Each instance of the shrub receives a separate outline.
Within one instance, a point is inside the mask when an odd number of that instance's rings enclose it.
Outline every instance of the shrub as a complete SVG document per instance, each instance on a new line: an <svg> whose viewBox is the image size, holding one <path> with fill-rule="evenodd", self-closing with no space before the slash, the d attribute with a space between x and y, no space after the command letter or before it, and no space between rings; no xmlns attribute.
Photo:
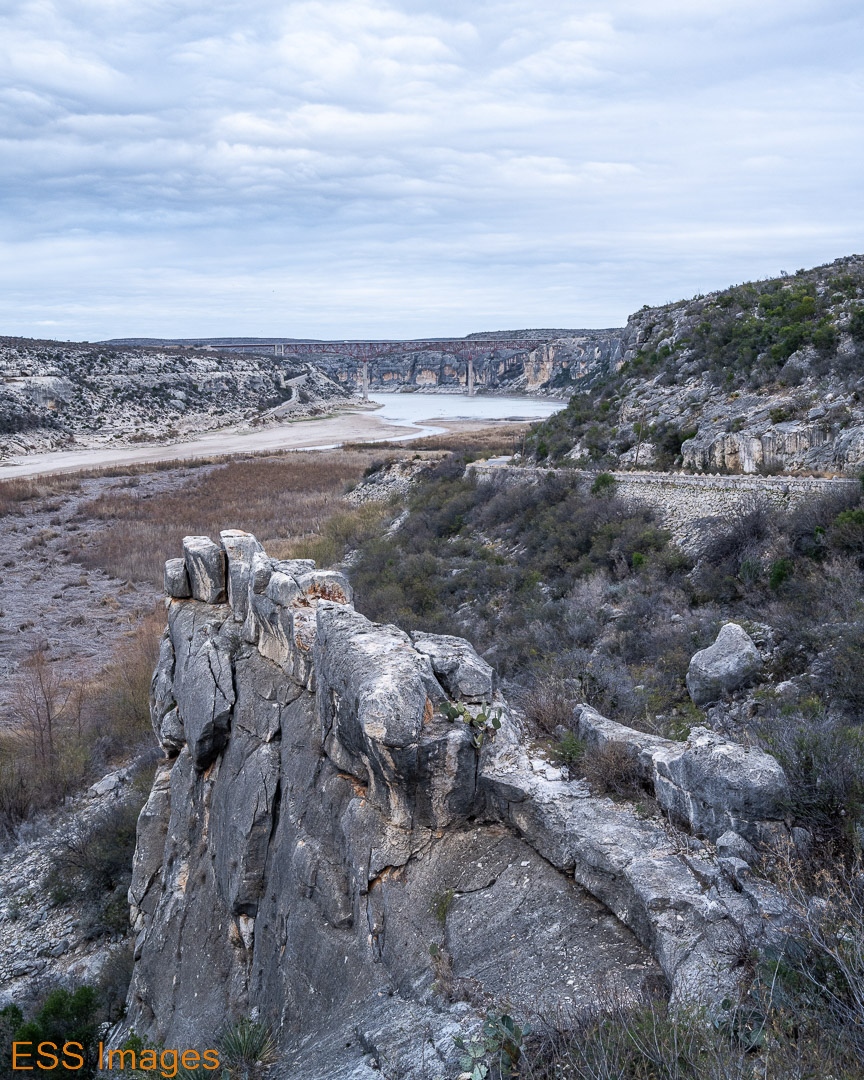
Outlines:
<svg viewBox="0 0 864 1080"><path fill-rule="evenodd" d="M135 847L137 819L144 799L140 798L116 803L104 811L88 825L76 828L66 837L45 879L55 904L77 903L86 913L91 934L128 930L129 910L126 896L131 879L132 858Z"/></svg>
<svg viewBox="0 0 864 1080"><path fill-rule="evenodd" d="M609 495L613 494L617 486L617 482L614 476L607 472L601 472L596 476L591 485L590 491L592 495Z"/></svg>
<svg viewBox="0 0 864 1080"><path fill-rule="evenodd" d="M775 591L791 576L793 569L793 564L791 560L787 558L780 558L773 563L770 570L769 581L769 587Z"/></svg>
<svg viewBox="0 0 864 1080"><path fill-rule="evenodd" d="M838 514L830 526L827 539L830 547L836 551L856 555L859 559L864 558L864 508L856 508L843 511Z"/></svg>
<svg viewBox="0 0 864 1080"><path fill-rule="evenodd" d="M526 720L536 734L553 735L558 727L568 727L572 724L574 707L578 700L578 691L572 680L555 674L544 673L537 676L532 682L530 688L521 695L521 702Z"/></svg>
<svg viewBox="0 0 864 1080"><path fill-rule="evenodd" d="M624 797L633 797L642 791L642 781L638 762L632 751L622 743L611 742L601 746L593 746L586 749L581 759L580 768L592 789L599 794L612 794Z"/></svg>
<svg viewBox="0 0 864 1080"><path fill-rule="evenodd" d="M585 744L571 731L566 731L552 748L554 758L570 770L575 768L582 762L585 755Z"/></svg>
<svg viewBox="0 0 864 1080"><path fill-rule="evenodd" d="M849 332L854 340L858 342L864 343L864 307L858 305L854 310L850 319L849 326Z"/></svg>
<svg viewBox="0 0 864 1080"><path fill-rule="evenodd" d="M145 617L117 648L114 659L91 681L64 677L58 665L51 663L43 651L34 653L13 684L11 700L18 717L18 727L0 733L0 830L15 838L22 823L38 811L57 804L100 774L112 761L127 760L154 741L149 719L149 685L165 615L161 610Z"/></svg>
<svg viewBox="0 0 864 1080"><path fill-rule="evenodd" d="M644 995L639 1001L626 1000L606 991L595 1006L560 1011L557 1016L536 1026L524 1049L525 1074L535 1080L679 1080L751 1080L757 1076L769 1080L794 1080L830 1076L852 1080L859 1075L856 1047L846 1028L825 1022L829 1017L800 994L791 1007L775 1005L771 986L757 985L743 1004L727 1003L726 1011L714 1016L697 1007L672 1009L664 1000Z"/></svg>
<svg viewBox="0 0 864 1080"><path fill-rule="evenodd" d="M800 710L792 714L782 713L764 722L758 733L764 747L775 756L784 769L791 783L787 812L796 823L813 831L826 845L824 852L828 856L832 843L851 850L856 841L855 824L864 823L864 728L844 724L827 716L820 702L814 700L807 716Z"/></svg>
<svg viewBox="0 0 864 1080"><path fill-rule="evenodd" d="M94 1076L97 1062L96 1057L100 1018L99 1003L96 991L90 986L80 986L74 991L63 988L52 989L32 1019L19 1024L14 1033L15 1041L38 1043L45 1041L56 1043L60 1048L67 1041L79 1042L84 1046L85 1066L75 1075L85 1078ZM57 1068L42 1070L60 1075L68 1075L68 1071L60 1064ZM9 1016L13 1021L22 1014L10 1011Z"/></svg>

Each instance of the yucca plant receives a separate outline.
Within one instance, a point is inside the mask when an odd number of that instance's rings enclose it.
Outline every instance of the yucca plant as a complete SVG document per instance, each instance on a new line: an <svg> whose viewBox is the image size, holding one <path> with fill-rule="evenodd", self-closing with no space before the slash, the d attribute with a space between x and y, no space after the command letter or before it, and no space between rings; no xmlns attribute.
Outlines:
<svg viewBox="0 0 864 1080"><path fill-rule="evenodd" d="M255 1076L259 1067L271 1064L276 1060L277 1054L276 1040L271 1030L267 1025L244 1017L226 1029L220 1040L220 1061L232 1080L248 1080Z"/></svg>

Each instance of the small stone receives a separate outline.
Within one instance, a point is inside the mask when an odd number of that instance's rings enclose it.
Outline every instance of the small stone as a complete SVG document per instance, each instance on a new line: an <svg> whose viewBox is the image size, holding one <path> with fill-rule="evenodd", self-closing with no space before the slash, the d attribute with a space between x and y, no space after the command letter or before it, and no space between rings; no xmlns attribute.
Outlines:
<svg viewBox="0 0 864 1080"><path fill-rule="evenodd" d="M731 857L739 859L752 866L759 862L759 858L755 849L744 837L732 830L728 830L717 838L716 844L718 855L722 857Z"/></svg>
<svg viewBox="0 0 864 1080"><path fill-rule="evenodd" d="M89 790L90 797L100 797L114 791L121 783L121 779L117 772L108 774L99 781L91 786Z"/></svg>

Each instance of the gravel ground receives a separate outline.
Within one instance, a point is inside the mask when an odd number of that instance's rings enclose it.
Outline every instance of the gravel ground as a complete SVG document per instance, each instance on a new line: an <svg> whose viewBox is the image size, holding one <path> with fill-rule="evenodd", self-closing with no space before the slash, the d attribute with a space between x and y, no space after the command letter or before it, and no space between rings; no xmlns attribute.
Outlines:
<svg viewBox="0 0 864 1080"><path fill-rule="evenodd" d="M64 674L94 674L110 660L117 641L161 600L161 593L149 582L120 581L99 570L86 570L77 559L105 526L102 522L75 517L82 505L105 491L121 488L129 481L121 476L83 479L79 490L54 494L20 503L18 511L0 517L0 688L7 691L20 663L34 647L44 646L51 661L59 666ZM142 495L176 488L194 473L190 469L180 468L136 477L137 489ZM8 693L0 693L0 722L9 720Z"/></svg>

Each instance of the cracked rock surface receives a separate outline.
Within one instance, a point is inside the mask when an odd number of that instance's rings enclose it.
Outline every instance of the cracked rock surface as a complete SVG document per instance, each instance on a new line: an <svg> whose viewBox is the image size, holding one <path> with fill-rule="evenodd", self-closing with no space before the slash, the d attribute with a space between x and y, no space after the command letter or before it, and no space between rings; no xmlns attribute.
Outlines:
<svg viewBox="0 0 864 1080"><path fill-rule="evenodd" d="M492 696L491 673L464 640L376 626L352 608L348 583L303 561L278 562L234 532L225 544L232 603L170 599L169 623L153 684L153 723L167 756L141 818L130 902L136 933L136 962L123 1029L169 1045L202 1045L233 1019L253 1014L274 1027L281 1047L277 1075L292 1079L382 1076L403 1080L454 1073L458 1056L452 1037L472 1033L488 1007L530 1015L595 1000L600 986L630 996L663 984L680 1000L714 1000L735 986L729 948L742 928L756 933L770 905L746 874L726 875L710 847L640 818L629 807L591 796L585 785L527 753L518 724L500 693L492 698L503 725L476 750L469 723L449 721L440 706L451 699L478 713L477 697ZM232 559L245 561L233 578Z"/></svg>

